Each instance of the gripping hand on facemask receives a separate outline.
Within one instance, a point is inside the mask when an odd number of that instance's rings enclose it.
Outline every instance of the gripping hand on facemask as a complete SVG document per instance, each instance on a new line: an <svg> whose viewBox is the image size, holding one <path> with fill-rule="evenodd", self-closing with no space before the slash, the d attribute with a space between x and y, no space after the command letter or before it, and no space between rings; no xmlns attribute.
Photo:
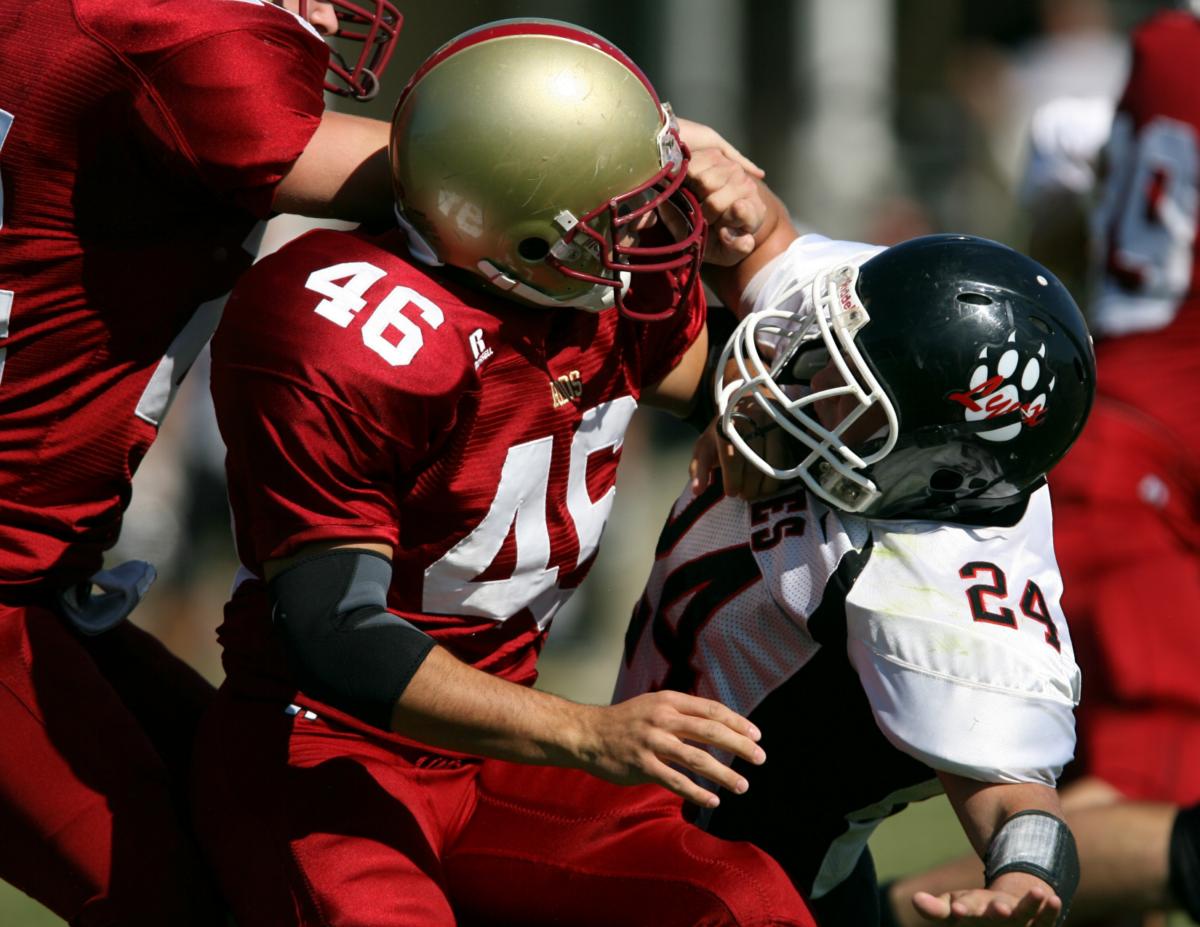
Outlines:
<svg viewBox="0 0 1200 927"><path fill-rule="evenodd" d="M686 184L699 201L710 231L705 260L710 263L725 266L736 264L755 249L755 236L767 218L768 210L756 181L764 177L764 172L731 145L718 133L707 126L680 119L680 135L692 154Z"/></svg>
<svg viewBox="0 0 1200 927"><path fill-rule="evenodd" d="M693 495L699 495L710 485L715 470L720 469L724 494L750 501L777 491L785 485L747 462L735 445L726 438L721 428L721 418L716 418L705 430L695 444L689 470ZM745 437L761 430L760 434L745 439L755 452L778 469L786 469L794 465L783 429L766 427L771 421L755 400L747 398L737 405L731 425Z"/></svg>

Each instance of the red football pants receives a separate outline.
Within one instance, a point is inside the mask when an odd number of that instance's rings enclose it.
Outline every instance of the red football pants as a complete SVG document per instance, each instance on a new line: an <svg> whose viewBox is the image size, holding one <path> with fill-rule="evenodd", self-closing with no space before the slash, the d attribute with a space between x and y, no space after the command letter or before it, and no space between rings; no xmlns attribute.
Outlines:
<svg viewBox="0 0 1200 927"><path fill-rule="evenodd" d="M149 925L224 925L214 892L173 803L172 778L163 757L173 764L187 763L198 710L208 699L211 687L149 635L127 623L87 643L92 655L47 609L30 605L0 605L0 876L78 927ZM133 712L144 712L148 728L161 736L154 746ZM175 779L187 778L181 768Z"/></svg>
<svg viewBox="0 0 1200 927"><path fill-rule="evenodd" d="M432 927L458 925L713 927L717 925L813 925L805 905L780 866L751 844L722 841L683 821L680 800L657 786L621 788L576 771L443 755L393 737L374 736L326 716L287 715L283 702L251 699L222 689L202 724L192 779L197 830L241 927Z"/></svg>
<svg viewBox="0 0 1200 927"><path fill-rule="evenodd" d="M1132 799L1168 801L1188 806L1200 800L1200 527L1194 512L1197 488L1192 454L1176 435L1142 412L1100 396L1080 440L1049 478L1053 498L1055 548L1064 583L1063 606L1083 676L1082 702L1077 714L1077 759L1067 770L1068 776L1091 775L1104 779Z"/></svg>

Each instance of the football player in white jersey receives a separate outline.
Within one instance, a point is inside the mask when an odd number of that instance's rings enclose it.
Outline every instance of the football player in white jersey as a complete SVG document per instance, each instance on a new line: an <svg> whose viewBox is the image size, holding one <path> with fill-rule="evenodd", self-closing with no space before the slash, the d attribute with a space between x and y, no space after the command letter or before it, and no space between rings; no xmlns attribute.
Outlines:
<svg viewBox="0 0 1200 927"><path fill-rule="evenodd" d="M807 895L822 926L877 924L879 915L867 838L884 817L945 790L987 870L987 888L914 897L914 905L928 920L1051 926L1065 914L1078 879L1078 859L1055 792L1056 778L1072 756L1080 680L1062 611L1045 476L1082 430L1094 393L1094 358L1083 320L1069 294L1043 267L999 244L961 236L931 236L886 249L795 234L780 212L747 262L718 273L721 296L744 317L717 364L716 421L699 443L692 484L677 501L659 541L655 568L630 624L615 700L665 687L717 699L754 721L770 740L772 763L755 770L755 789L698 815L698 824L726 838L752 841L775 856ZM748 497L780 485L786 488L753 502Z"/></svg>

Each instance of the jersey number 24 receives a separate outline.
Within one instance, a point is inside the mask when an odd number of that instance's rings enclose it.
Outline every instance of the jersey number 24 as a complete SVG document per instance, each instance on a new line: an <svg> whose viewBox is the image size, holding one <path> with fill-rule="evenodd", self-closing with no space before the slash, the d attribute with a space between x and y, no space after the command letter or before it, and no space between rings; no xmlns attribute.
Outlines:
<svg viewBox="0 0 1200 927"><path fill-rule="evenodd" d="M974 585L968 588L967 595L974 621L996 624L1015 629L1019 626L1013 609L1002 605L995 612L988 610L987 597L993 597L1002 603L1008 596L1007 579L1002 569L994 563L979 561L966 563L958 572L962 579L982 578L982 574L990 574L992 582ZM1033 580L1027 580L1019 605L1020 611L1026 617L1045 626L1045 641L1061 653L1061 644L1056 627L1051 617L1042 591Z"/></svg>

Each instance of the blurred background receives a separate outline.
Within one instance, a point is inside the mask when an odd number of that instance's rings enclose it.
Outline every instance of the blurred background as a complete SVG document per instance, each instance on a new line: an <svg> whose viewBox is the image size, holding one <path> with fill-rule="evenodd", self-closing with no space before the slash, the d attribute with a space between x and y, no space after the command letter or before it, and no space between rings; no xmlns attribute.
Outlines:
<svg viewBox="0 0 1200 927"><path fill-rule="evenodd" d="M974 233L1037 253L1085 301L1086 275L1072 246L1060 264L1039 237L1047 233L1045 206L1028 195L1028 150L1033 114L1043 105L1067 96L1110 107L1122 90L1128 62L1126 37L1131 27L1165 3L1148 0L499 0L397 0L406 22L378 99L365 106L330 97L331 108L387 119L408 75L441 44L475 25L507 17L536 16L572 21L601 33L631 55L679 115L710 124L759 164L800 227L887 246L932 231ZM215 633L236 567L224 492L223 449L207 397L207 357L196 365L137 477L121 540L108 562L140 557L158 565L159 580L133 618L217 684L223 678ZM629 613L649 573L658 531L683 485L694 433L667 415L640 409L625 442L612 518L591 575L555 622L542 658L540 686L576 700L606 703L610 697ZM944 798L911 808L882 826L871 843L882 878L896 877L964 852L968 846ZM32 927L63 923L15 890L0 882L0 925ZM1049 218L1055 242L1083 237L1089 184L1081 180L1075 200L1055 205ZM315 224L287 217L272 222L262 253L275 249Z"/></svg>

